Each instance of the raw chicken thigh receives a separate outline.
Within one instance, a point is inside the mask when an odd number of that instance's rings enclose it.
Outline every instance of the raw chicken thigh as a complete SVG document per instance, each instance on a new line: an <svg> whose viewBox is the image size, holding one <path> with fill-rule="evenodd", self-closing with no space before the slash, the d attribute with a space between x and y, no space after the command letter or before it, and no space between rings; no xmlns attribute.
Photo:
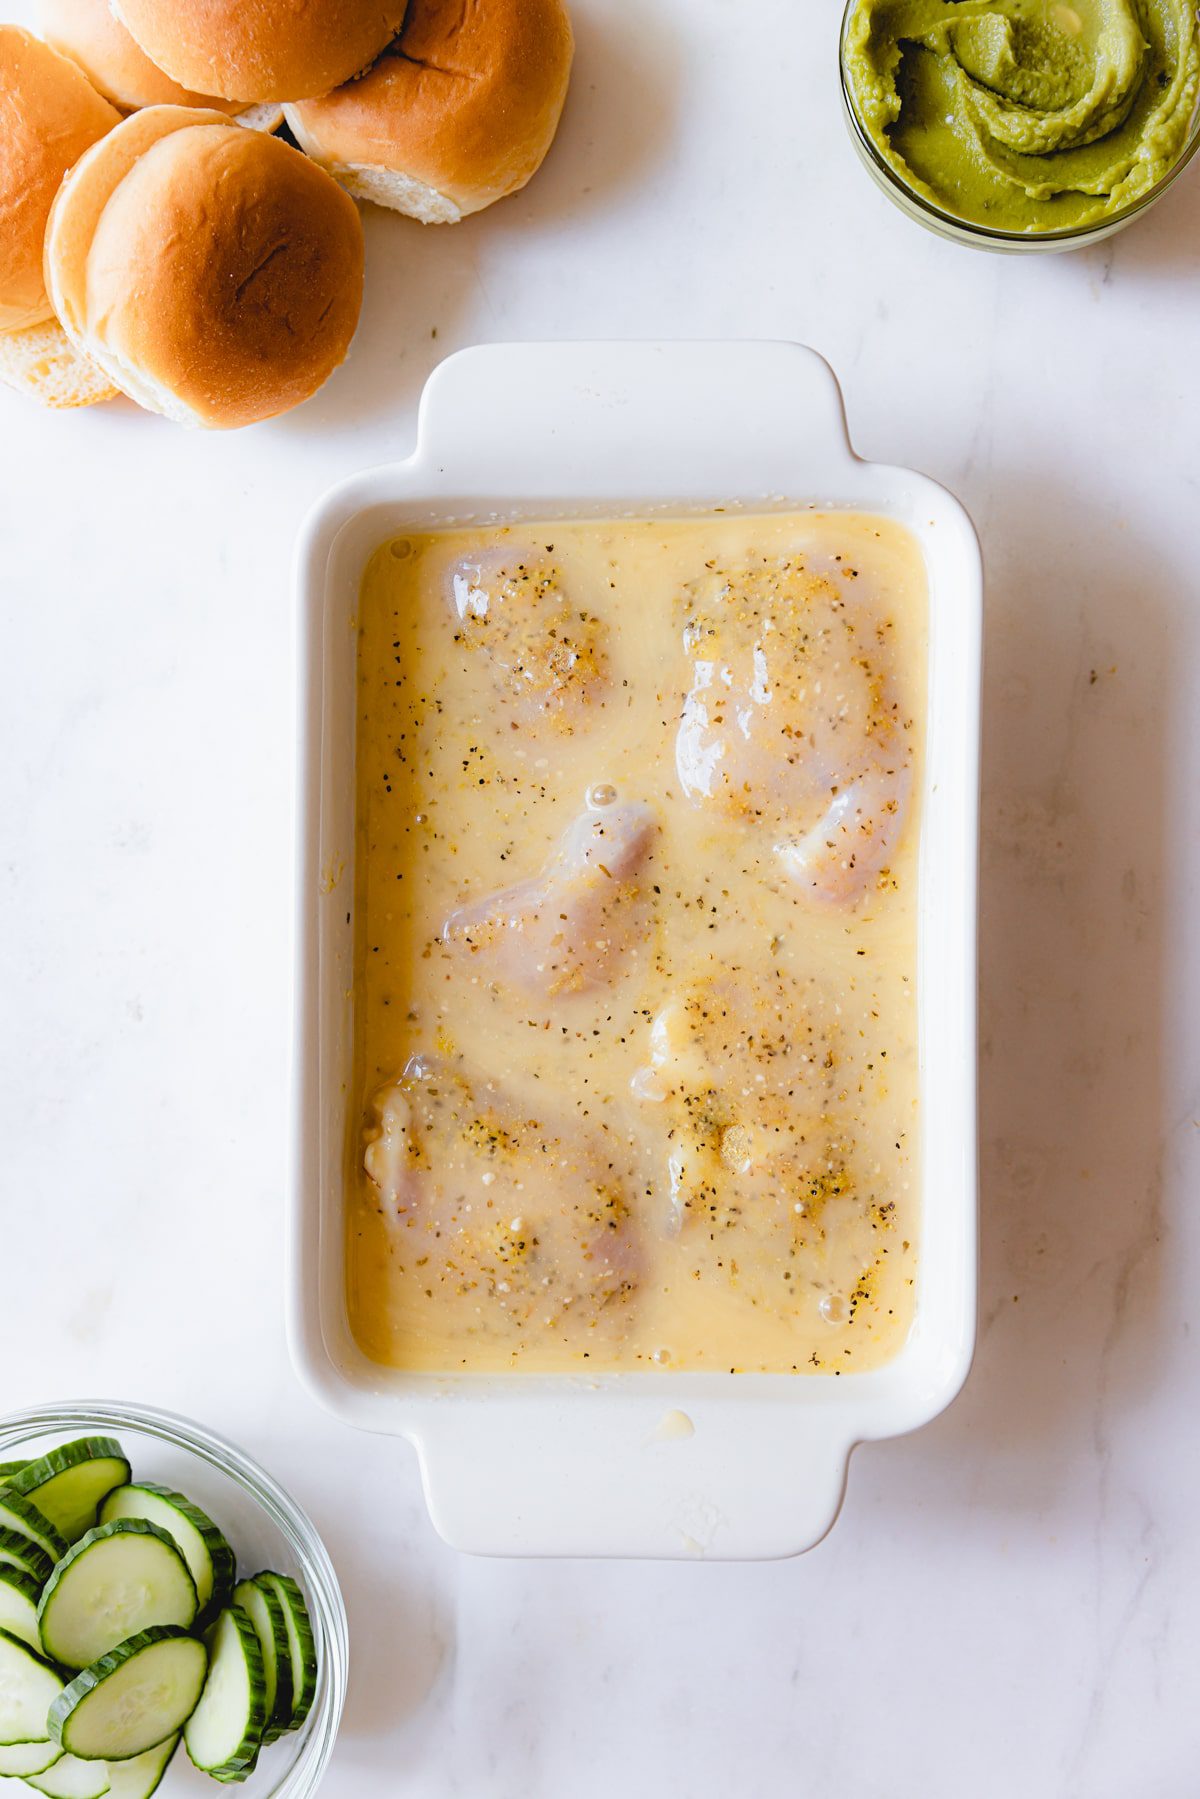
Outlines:
<svg viewBox="0 0 1200 1799"><path fill-rule="evenodd" d="M910 787L912 751L893 686L888 629L853 592L854 571L830 563L823 571L799 555L714 571L685 589L684 647L693 669L676 743L677 771L692 801L762 825L787 876L816 901L850 905L883 876L903 825Z"/></svg>
<svg viewBox="0 0 1200 1799"><path fill-rule="evenodd" d="M815 982L799 979L777 968L715 968L706 979L690 981L655 1017L650 1032L651 1063L633 1078L636 1096L662 1109L668 1137L668 1167L673 1227L695 1243L697 1256L744 1288L748 1274L772 1287L775 1302L787 1302L797 1251L824 1238L826 1208L853 1192L853 1145L846 1127L840 1064L840 1034L836 1014Z"/></svg>
<svg viewBox="0 0 1200 1799"><path fill-rule="evenodd" d="M507 721L534 725L548 719L563 729L572 730L582 709L605 689L607 675L602 622L585 608L575 605L565 590L559 570L531 547L501 545L485 549L454 562L446 577L448 593L459 628L459 641L470 653L488 660Z"/></svg>
<svg viewBox="0 0 1200 1799"><path fill-rule="evenodd" d="M394 1228L401 1273L418 1275L411 1292L428 1300L430 1319L443 1324L455 1313L465 1330L543 1333L548 1328L574 1340L622 1328L638 1284L638 1253L627 1201L629 1174L600 1133L573 1124L562 1130L548 1116L535 1117L488 1079L472 1078L436 1058L414 1058L399 1079L376 1095L374 1127L363 1159L383 1211Z"/></svg>
<svg viewBox="0 0 1200 1799"><path fill-rule="evenodd" d="M445 921L443 941L477 958L488 974L527 992L546 998L593 991L613 977L619 962L636 955L648 931L648 908L640 877L658 829L653 812L641 803L625 802L588 809L572 822L547 866L537 875L457 910Z"/></svg>

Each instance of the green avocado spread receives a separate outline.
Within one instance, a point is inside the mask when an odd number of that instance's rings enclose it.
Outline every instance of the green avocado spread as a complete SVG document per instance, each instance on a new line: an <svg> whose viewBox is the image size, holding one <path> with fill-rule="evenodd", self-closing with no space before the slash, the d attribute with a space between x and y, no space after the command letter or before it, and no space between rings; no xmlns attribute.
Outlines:
<svg viewBox="0 0 1200 1799"><path fill-rule="evenodd" d="M994 229L1033 234L1095 223L1125 210L1167 172L1182 151L1195 106L1200 69L1195 0L857 0L847 24L842 58L851 103L869 140L903 185L947 213Z"/></svg>

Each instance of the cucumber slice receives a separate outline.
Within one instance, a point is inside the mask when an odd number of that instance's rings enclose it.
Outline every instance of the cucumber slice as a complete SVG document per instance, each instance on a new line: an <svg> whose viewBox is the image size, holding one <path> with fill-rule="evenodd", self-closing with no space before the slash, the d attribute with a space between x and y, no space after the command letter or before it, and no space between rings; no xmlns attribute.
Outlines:
<svg viewBox="0 0 1200 1799"><path fill-rule="evenodd" d="M130 1480L130 1467L117 1440L105 1436L72 1441L44 1454L7 1479L8 1493L15 1493L30 1501L68 1542L73 1542L95 1524L102 1499L114 1488Z"/></svg>
<svg viewBox="0 0 1200 1799"><path fill-rule="evenodd" d="M26 1643L40 1654L42 1650L38 1624L39 1583L13 1567L0 1567L0 1626Z"/></svg>
<svg viewBox="0 0 1200 1799"><path fill-rule="evenodd" d="M25 1468L28 1464L23 1461L9 1461L0 1463L0 1483L6 1482L15 1474Z"/></svg>
<svg viewBox="0 0 1200 1799"><path fill-rule="evenodd" d="M234 1602L246 1612L258 1635L263 1661L268 1721L263 1732L263 1745L274 1741L291 1728L293 1691L289 1643L284 1609L278 1594L271 1584L260 1578L240 1582L234 1589Z"/></svg>
<svg viewBox="0 0 1200 1799"><path fill-rule="evenodd" d="M0 1628L0 1745L46 1741L51 1732L47 1728L46 1711L61 1689L61 1680L56 1670L41 1656L8 1630Z"/></svg>
<svg viewBox="0 0 1200 1799"><path fill-rule="evenodd" d="M45 1583L53 1569L54 1564L50 1556L31 1539L22 1532L0 1527L0 1571L7 1568L23 1573L36 1581L40 1589Z"/></svg>
<svg viewBox="0 0 1200 1799"><path fill-rule="evenodd" d="M174 1734L162 1743L133 1758L107 1764L110 1787L110 1799L150 1799L160 1783L180 1741L179 1734Z"/></svg>
<svg viewBox="0 0 1200 1799"><path fill-rule="evenodd" d="M138 1633L79 1673L50 1705L48 1723L51 1736L68 1752L84 1760L122 1760L138 1756L178 1731L195 1708L204 1687L209 1656L203 1643L175 1626L159 1626Z"/></svg>
<svg viewBox="0 0 1200 1799"><path fill-rule="evenodd" d="M287 1631L293 1690L290 1729L295 1730L304 1722L311 1708L316 1693L317 1663L315 1644L305 1601L297 1584L291 1577L268 1571L258 1576L257 1580L272 1585L282 1603Z"/></svg>
<svg viewBox="0 0 1200 1799"><path fill-rule="evenodd" d="M197 1612L196 1588L182 1554L169 1534L147 1520L126 1519L99 1526L85 1534L56 1566L39 1602L39 1625L44 1653L68 1668L82 1669L135 1635L155 1626L191 1627Z"/></svg>
<svg viewBox="0 0 1200 1799"><path fill-rule="evenodd" d="M64 1754L45 1771L26 1777L26 1784L51 1799L102 1799L110 1790L110 1780L106 1763L81 1760L69 1754Z"/></svg>
<svg viewBox="0 0 1200 1799"><path fill-rule="evenodd" d="M30 1501L13 1492L10 1486L4 1486L0 1491L0 1529L19 1534L33 1541L54 1564L66 1553L68 1545L56 1529Z"/></svg>
<svg viewBox="0 0 1200 1799"><path fill-rule="evenodd" d="M142 1518L157 1525L171 1536L184 1556L195 1583L199 1610L198 1626L229 1603L235 1576L235 1555L221 1532L205 1513L183 1495L151 1481L125 1484L109 1494L101 1508L100 1517L103 1524L122 1518Z"/></svg>
<svg viewBox="0 0 1200 1799"><path fill-rule="evenodd" d="M0 1748L0 1776L23 1778L27 1775L41 1773L60 1759L63 1753L60 1747L50 1739L44 1742L23 1743Z"/></svg>
<svg viewBox="0 0 1200 1799"><path fill-rule="evenodd" d="M244 1778L254 1767L268 1715L262 1655L255 1627L241 1607L233 1606L221 1612L211 1635L209 1675L201 1699L183 1729L186 1751L196 1767L222 1781Z"/></svg>

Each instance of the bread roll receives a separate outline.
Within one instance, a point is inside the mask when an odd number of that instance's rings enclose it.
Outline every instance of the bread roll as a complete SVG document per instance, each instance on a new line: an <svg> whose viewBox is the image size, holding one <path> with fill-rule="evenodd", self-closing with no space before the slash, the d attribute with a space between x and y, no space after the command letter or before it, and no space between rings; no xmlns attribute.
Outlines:
<svg viewBox="0 0 1200 1799"><path fill-rule="evenodd" d="M92 238L107 202L144 153L168 134L200 123L228 123L220 113L165 106L142 109L121 123L105 140L103 156L85 155L64 182L52 208L45 235L44 279L55 312L74 342L81 346L86 328L87 262Z"/></svg>
<svg viewBox="0 0 1200 1799"><path fill-rule="evenodd" d="M465 7L460 0L411 0L402 33L365 76L321 98L285 106L285 114L298 143L352 193L430 223L454 222L520 189L539 167L554 137L566 96L574 40L564 0L478 0Z"/></svg>
<svg viewBox="0 0 1200 1799"><path fill-rule="evenodd" d="M119 121L118 113L94 88L76 65L20 27L0 24L0 331L18 330L52 318L52 310L43 281L43 240L50 207L64 174L81 155Z"/></svg>
<svg viewBox="0 0 1200 1799"><path fill-rule="evenodd" d="M99 364L119 388L144 406L185 423L228 428L271 417L308 398L344 358L358 320L363 279L363 236L358 214L349 196L299 152L275 138L243 129L215 112L161 106L136 112L84 157L55 200L46 236L46 281L57 312L76 347Z"/></svg>
<svg viewBox="0 0 1200 1799"><path fill-rule="evenodd" d="M54 409L80 408L116 397L117 389L92 360L80 355L56 320L52 320L0 335L0 381Z"/></svg>
<svg viewBox="0 0 1200 1799"><path fill-rule="evenodd" d="M106 0L41 0L41 25L47 42L77 63L100 93L124 113L152 105L209 106L226 113L236 110L237 102L220 100L187 90L154 64L112 12Z"/></svg>
<svg viewBox="0 0 1200 1799"><path fill-rule="evenodd" d="M245 108L242 103L197 93L180 85L153 63L110 9L107 0L41 0L41 18L46 41L78 64L98 91L124 112L164 104L210 108L237 116L239 122L256 129L277 130L284 117L279 104Z"/></svg>
<svg viewBox="0 0 1200 1799"><path fill-rule="evenodd" d="M153 62L188 89L244 102L283 101L324 93L366 69L398 30L404 17L406 0L113 0L115 12Z"/></svg>

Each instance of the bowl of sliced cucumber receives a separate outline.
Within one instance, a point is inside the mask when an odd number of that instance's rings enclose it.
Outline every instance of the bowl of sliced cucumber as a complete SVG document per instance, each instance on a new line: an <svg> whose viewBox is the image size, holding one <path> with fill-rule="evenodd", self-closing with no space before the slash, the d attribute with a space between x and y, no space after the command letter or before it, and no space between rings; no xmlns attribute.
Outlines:
<svg viewBox="0 0 1200 1799"><path fill-rule="evenodd" d="M215 1792L211 1781L240 1785L247 1799L297 1799L316 1792L329 1761L343 1708L348 1668L347 1618L333 1567L309 1518L253 1460L200 1425L161 1411L96 1401L32 1409L0 1419L0 1783L21 1785L30 1799L143 1799Z"/></svg>

